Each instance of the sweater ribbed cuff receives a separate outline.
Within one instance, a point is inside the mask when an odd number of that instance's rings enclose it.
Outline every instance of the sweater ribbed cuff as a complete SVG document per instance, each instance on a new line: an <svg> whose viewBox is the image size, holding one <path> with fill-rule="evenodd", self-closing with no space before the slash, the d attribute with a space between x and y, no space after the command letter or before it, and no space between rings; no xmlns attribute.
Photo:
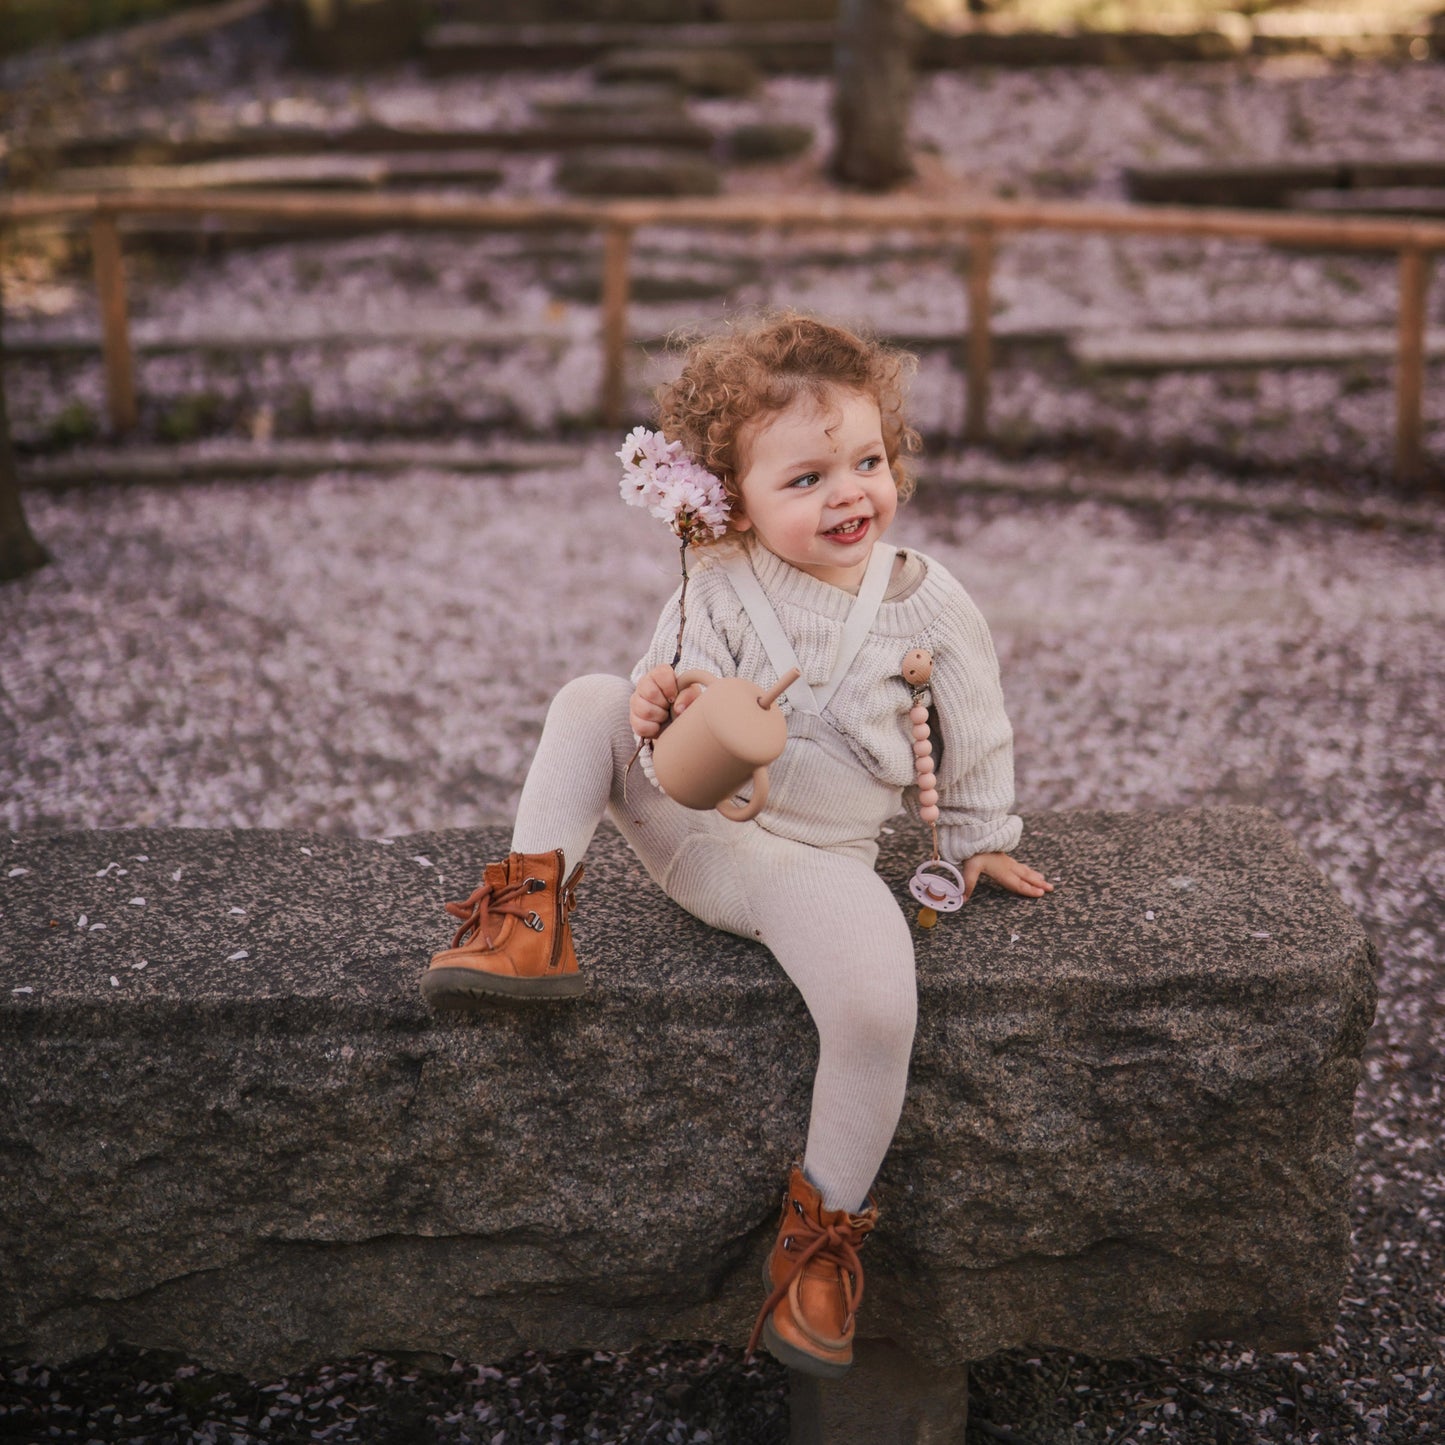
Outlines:
<svg viewBox="0 0 1445 1445"><path fill-rule="evenodd" d="M995 852L1012 853L1021 839L1023 827L1022 820L1016 815L1006 815L990 826L966 825L939 825L939 850L945 859L957 864L978 853Z"/></svg>

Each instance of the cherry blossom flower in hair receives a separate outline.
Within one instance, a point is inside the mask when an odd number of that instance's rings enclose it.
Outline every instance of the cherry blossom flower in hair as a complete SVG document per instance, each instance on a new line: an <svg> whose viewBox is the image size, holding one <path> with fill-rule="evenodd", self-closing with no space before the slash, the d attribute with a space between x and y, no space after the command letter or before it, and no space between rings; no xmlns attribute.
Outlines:
<svg viewBox="0 0 1445 1445"><path fill-rule="evenodd" d="M631 505L646 507L653 515L666 522L685 546L722 536L727 527L729 504L722 482L686 455L681 442L669 441L659 432L640 427L630 431L617 455L624 468L620 489L624 501Z"/></svg>
<svg viewBox="0 0 1445 1445"><path fill-rule="evenodd" d="M724 535L731 507L721 480L687 456L681 442L669 442L661 432L639 427L630 431L617 455L624 468L619 490L625 503L647 508L653 515L667 522L672 532L680 539L681 589L679 596L679 629L672 666L676 667L681 657L688 580L687 553L689 546Z"/></svg>

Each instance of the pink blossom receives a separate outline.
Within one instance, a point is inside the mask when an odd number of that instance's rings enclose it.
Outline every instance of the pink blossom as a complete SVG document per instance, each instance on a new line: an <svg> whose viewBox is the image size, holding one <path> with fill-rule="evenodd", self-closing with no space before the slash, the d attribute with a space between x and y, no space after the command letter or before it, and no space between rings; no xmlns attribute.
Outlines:
<svg viewBox="0 0 1445 1445"><path fill-rule="evenodd" d="M625 467L620 486L622 498L630 505L645 506L655 516L667 522L673 532L687 544L725 533L730 506L721 481L686 455L680 442L668 442L661 433L638 427L629 433L617 455Z"/></svg>

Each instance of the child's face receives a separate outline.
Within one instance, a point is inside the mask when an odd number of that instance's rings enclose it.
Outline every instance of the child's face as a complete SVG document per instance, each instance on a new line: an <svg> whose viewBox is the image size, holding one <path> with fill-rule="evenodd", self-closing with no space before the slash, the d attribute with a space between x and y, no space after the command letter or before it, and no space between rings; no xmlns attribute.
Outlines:
<svg viewBox="0 0 1445 1445"><path fill-rule="evenodd" d="M805 396L757 424L751 435L742 437L747 466L738 481L743 515L733 520L734 531L754 531L767 549L807 574L854 592L861 582L873 544L883 536L896 514L899 496L885 453L878 403L864 394L838 389L821 404Z"/></svg>

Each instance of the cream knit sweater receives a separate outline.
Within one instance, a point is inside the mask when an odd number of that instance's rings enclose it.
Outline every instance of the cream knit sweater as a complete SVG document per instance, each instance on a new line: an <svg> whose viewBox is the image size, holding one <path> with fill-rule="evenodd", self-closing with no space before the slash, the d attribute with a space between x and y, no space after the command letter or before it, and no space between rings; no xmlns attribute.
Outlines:
<svg viewBox="0 0 1445 1445"><path fill-rule="evenodd" d="M903 553L904 567L895 576L869 635L819 721L781 703L790 723L786 753L770 770L772 791L758 822L767 829L821 846L857 846L876 837L880 824L902 807L918 820L909 688L899 673L909 650L926 647L932 653L931 704L935 718L934 751L940 798L939 851L955 864L978 852L1013 851L1022 832L1021 820L1010 812L1013 802L1012 730L1004 709L998 665L986 623L968 594L941 564L919 553ZM705 555L691 565L680 671L699 666L721 676L740 675L766 687L778 677L723 568ZM822 685L830 678L853 595L816 579L755 544L746 550L809 684ZM677 639L679 590L663 609L650 649L633 671L633 683L654 666L671 662Z"/></svg>

